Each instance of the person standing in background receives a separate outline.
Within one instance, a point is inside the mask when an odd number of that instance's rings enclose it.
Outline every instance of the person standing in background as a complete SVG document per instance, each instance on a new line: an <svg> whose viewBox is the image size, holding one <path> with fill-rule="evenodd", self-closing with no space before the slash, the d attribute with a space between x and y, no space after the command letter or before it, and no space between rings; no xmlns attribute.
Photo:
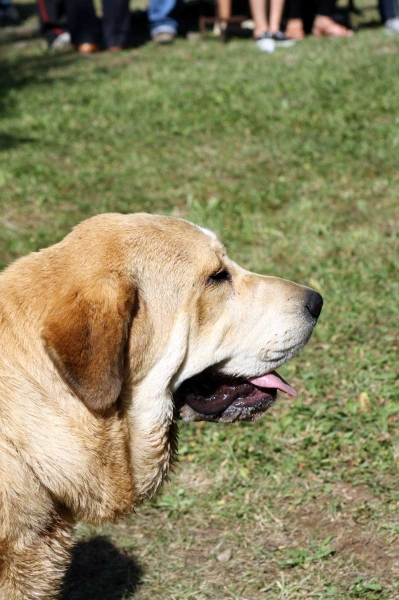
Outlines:
<svg viewBox="0 0 399 600"><path fill-rule="evenodd" d="M103 14L102 22L96 15L92 0L66 0L66 10L68 25L72 40L73 45L77 48L78 52L85 54L92 53L100 50L102 46L112 52L116 52L120 51L128 45L130 29L130 19L129 4L128 0L103 0L102 4Z"/></svg>
<svg viewBox="0 0 399 600"><path fill-rule="evenodd" d="M80 53L90 53L98 51L103 46L111 52L119 52L128 46L130 34L130 21L129 0L102 0L103 17L101 22L95 12L92 0L66 0L66 11L69 30L72 38L72 42ZM177 20L178 0L150 0L148 12L149 16L151 33L154 43L167 43L173 40L177 32L178 25Z"/></svg>

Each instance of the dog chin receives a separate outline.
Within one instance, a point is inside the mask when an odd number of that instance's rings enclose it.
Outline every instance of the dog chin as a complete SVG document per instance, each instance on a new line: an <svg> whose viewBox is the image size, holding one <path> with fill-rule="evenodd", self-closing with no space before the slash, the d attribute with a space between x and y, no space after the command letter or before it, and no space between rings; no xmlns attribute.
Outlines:
<svg viewBox="0 0 399 600"><path fill-rule="evenodd" d="M178 419L188 423L189 422L209 421L214 422L233 423L239 421L243 421L250 422L258 419L270 408L275 404L275 398L270 397L268 400L263 402L256 406L230 406L225 410L218 414L210 415L211 414L205 415L196 411L187 404L183 404L178 411Z"/></svg>

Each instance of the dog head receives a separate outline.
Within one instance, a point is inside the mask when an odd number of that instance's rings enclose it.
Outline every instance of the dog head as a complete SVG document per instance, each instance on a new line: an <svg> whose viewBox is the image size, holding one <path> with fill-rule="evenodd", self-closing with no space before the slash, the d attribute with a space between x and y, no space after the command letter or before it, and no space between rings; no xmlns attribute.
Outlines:
<svg viewBox="0 0 399 600"><path fill-rule="evenodd" d="M165 414L177 416L185 421L196 420L230 421L255 419L274 403L277 390L295 396L295 392L274 370L293 357L309 340L322 308L322 297L313 290L279 278L262 276L247 271L231 260L215 234L183 220L169 217L138 214L134 215L100 215L82 223L58 245L52 262L59 275L59 287L45 320L43 335L48 353L61 375L78 397L91 411L105 411L120 399L127 406L133 402L136 411L152 415L153 421Z"/></svg>

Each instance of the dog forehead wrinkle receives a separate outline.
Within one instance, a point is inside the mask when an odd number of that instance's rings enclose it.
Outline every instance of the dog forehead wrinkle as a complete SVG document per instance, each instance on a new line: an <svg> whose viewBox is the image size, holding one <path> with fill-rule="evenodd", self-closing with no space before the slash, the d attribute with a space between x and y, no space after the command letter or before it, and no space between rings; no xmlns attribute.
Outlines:
<svg viewBox="0 0 399 600"><path fill-rule="evenodd" d="M172 233L168 229L163 230L150 228L150 230L141 232L132 239L131 247L133 252L132 257L146 249L146 263L140 267L143 272L149 269L161 272L166 268L175 272L180 271L182 275L186 274L193 269L197 270L198 266L205 261L209 261L214 252L213 244L207 237L206 241L202 236L192 236L190 231L176 231Z"/></svg>
<svg viewBox="0 0 399 600"><path fill-rule="evenodd" d="M99 215L81 223L60 244L65 245L67 239L76 241L81 250L78 255L80 261L85 263L88 250L95 261L103 265L103 270L112 270L125 267L129 264L131 275L139 270L151 269L153 276L157 270L162 277L168 271L179 272L182 279L193 273L211 267L211 261L217 270L216 259L219 263L225 254L225 250L215 234L211 231L179 218L140 213L129 215ZM87 274L87 269L93 269L93 262L91 258L83 269ZM129 259L124 253L126 248L130 248ZM142 263L142 255L146 255L146 264ZM76 255L73 261L76 267Z"/></svg>

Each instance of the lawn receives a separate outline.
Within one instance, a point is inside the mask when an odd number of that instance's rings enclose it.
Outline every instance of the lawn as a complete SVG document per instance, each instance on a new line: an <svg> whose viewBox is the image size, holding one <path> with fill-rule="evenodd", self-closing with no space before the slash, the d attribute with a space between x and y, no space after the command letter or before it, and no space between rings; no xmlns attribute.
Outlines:
<svg viewBox="0 0 399 600"><path fill-rule="evenodd" d="M312 340L302 353L279 371L301 392L297 401L282 400L257 423L227 426L206 424L180 426L180 462L170 482L157 497L139 507L131 520L97 529L78 525L78 542L63 600L304 600L399 599L399 344L398 321L399 277L399 38L385 36L381 29L363 28L350 40L307 40L293 48L262 56L248 39L234 39L224 47L211 38L205 42L178 40L174 47L156 48L149 44L116 56L80 57L71 52L49 55L38 40L0 45L0 263L2 267L17 257L60 240L76 222L97 213L145 211L177 215L218 231L233 258L249 269L290 279L317 288L326 302Z"/></svg>

